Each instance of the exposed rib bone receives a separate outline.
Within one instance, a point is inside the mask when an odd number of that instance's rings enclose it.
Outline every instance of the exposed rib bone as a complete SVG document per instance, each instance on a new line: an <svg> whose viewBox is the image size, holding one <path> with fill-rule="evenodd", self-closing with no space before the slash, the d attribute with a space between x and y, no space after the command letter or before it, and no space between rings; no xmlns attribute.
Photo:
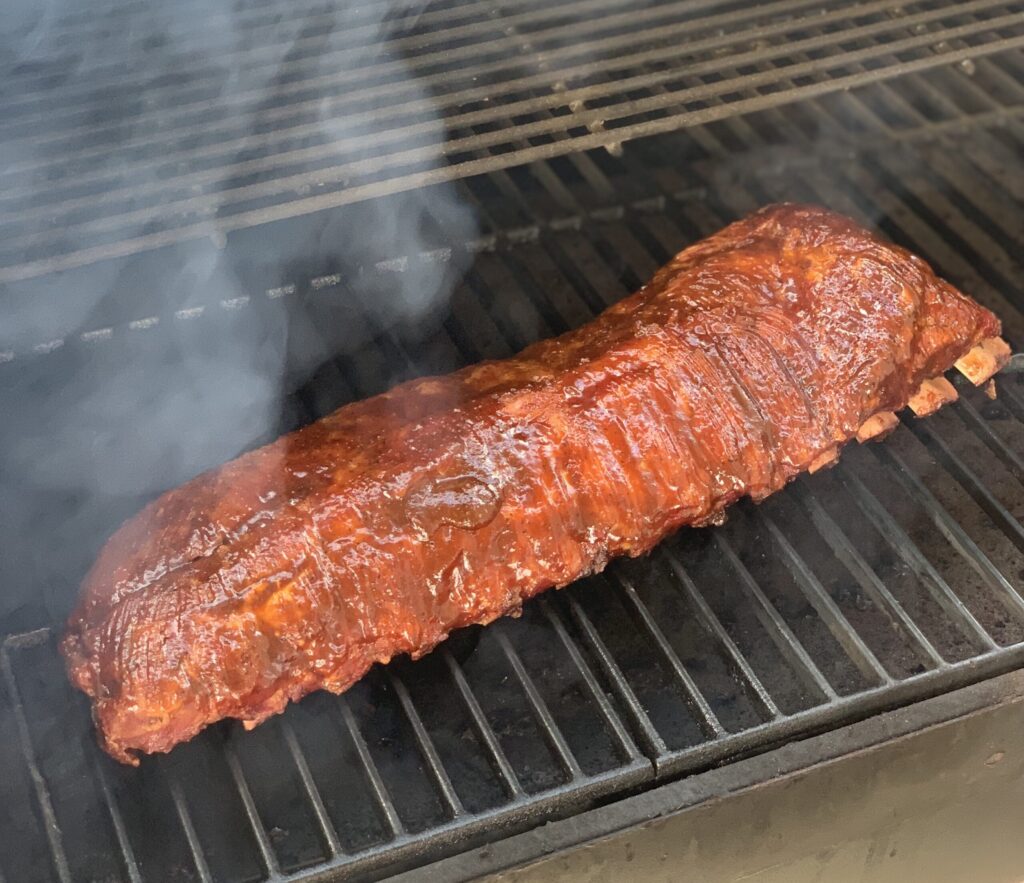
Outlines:
<svg viewBox="0 0 1024 883"><path fill-rule="evenodd" d="M856 437L861 444L871 440L880 440L894 430L900 421L894 412L884 411L877 413L865 420L858 430Z"/></svg>
<svg viewBox="0 0 1024 883"><path fill-rule="evenodd" d="M955 363L955 367L973 383L978 386L988 380L1008 362L1011 356L1011 349L1003 339L996 337L986 339L972 349Z"/></svg>
<svg viewBox="0 0 1024 883"><path fill-rule="evenodd" d="M831 466L838 460L839 452L837 447L833 447L818 455L811 463L808 468L808 471L813 474L823 468Z"/></svg>
<svg viewBox="0 0 1024 883"><path fill-rule="evenodd" d="M931 415L946 403L957 401L958 393L951 383L943 375L923 381L917 392L912 396L908 404L916 416L923 417Z"/></svg>

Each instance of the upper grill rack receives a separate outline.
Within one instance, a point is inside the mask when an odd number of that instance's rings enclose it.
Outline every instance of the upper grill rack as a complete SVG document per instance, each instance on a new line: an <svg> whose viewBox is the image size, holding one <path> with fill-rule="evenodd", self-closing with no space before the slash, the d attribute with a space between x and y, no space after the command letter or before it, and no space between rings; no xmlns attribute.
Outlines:
<svg viewBox="0 0 1024 883"><path fill-rule="evenodd" d="M1024 386L1006 376L996 403L960 381L962 399L927 421L908 420L884 445L846 451L834 472L805 479L760 507L740 504L722 529L685 531L643 561L616 564L604 575L527 606L523 620L500 622L417 663L389 665L340 699L317 695L251 735L223 726L134 773L98 756L80 697L71 697L47 632L8 638L3 647L0 720L4 807L34 807L0 829L18 848L0 850L5 879L296 879L341 871L360 876L418 864L484 836L487 825L529 825L658 776L674 775L1024 664L1024 529ZM789 198L823 202L878 226L998 311L1014 339L1021 341L1019 165L1024 129L1016 120L966 136L917 125L924 142L892 140L855 153L816 153L793 108L637 144L618 157L599 151L466 183L474 194L494 188L506 198L479 202L496 239L479 257L429 346L403 329L378 328L371 349L341 359L315 380L319 396L296 419L305 422L351 397L371 394L403 375L508 354L540 336L558 333L633 289L681 245L768 201ZM900 113L929 113L927 103L907 102L903 82L810 105L814 116L894 129ZM337 277L294 284L284 298L305 298L310 311L336 294L372 328L374 312ZM38 356L58 360L74 347L119 346L141 331L125 330ZM1007 66L978 65L993 93L1012 87L1016 61ZM778 149L759 167L727 150L734 144ZM927 86L935 102L965 100L939 79Z"/></svg>
<svg viewBox="0 0 1024 883"><path fill-rule="evenodd" d="M1020 119L1024 106L1020 53L1004 53L963 66L940 68L921 74L908 74L886 85L868 85L851 94L841 93L804 105L787 106L688 129L673 167L659 168L658 177L629 175L619 168L604 169L588 154L574 154L563 160L535 162L515 182L504 172L468 181L484 204L477 212L483 229L461 245L469 255L532 240L545 232L613 216L663 211L667 199L682 203L706 196L708 159L721 179L731 167L716 160L734 154L753 154L759 163L781 163L795 173L818 166L826 158L842 167L849 166L850 150L900 142L926 153L938 188L949 189L950 160L944 150L929 147L936 138L980 126L1003 128ZM0 364L21 356L50 352L71 343L98 344L125 334L149 334L158 323L209 321L225 311L259 308L260 301L282 302L305 290L336 287L339 268L309 256L300 261L264 262L253 257L281 249L273 233L264 241L245 243L245 259L230 270L241 281L239 296L225 297L221 284L199 290L165 282L194 259L193 253L176 253L166 262L168 270L140 274L119 268L112 275L141 276L123 287L129 299L107 311L114 322L104 324L101 313L82 327L70 327L60 311L51 311L52 325L35 325L35 335L10 340L0 350ZM938 213L965 211L970 221L968 239L959 233L952 247L966 258L949 255L956 272L976 291L979 271L988 274L989 286L997 292L1012 284L1013 257L1019 243L1004 231L1015 230L1011 209L995 197L1000 187L990 185L981 193L966 192L951 207L944 195ZM442 230L433 250L421 253L390 252L390 242L367 264L345 260L347 278L392 277L411 263L451 261L450 243ZM1019 199L1019 186L1009 173L1018 157L996 137L976 157L988 180L1001 182ZM94 280L80 275L56 278L67 289L109 288L110 273L104 271ZM1002 317L1018 340L1024 340L1024 327L1015 308ZM10 284L11 295L24 298L25 308L38 301L37 289ZM383 200L380 216L400 216L405 207ZM531 183L538 203L523 207L522 182ZM586 181L588 187L574 192L560 179L568 174ZM987 244L975 248L970 241L976 228L987 231ZM314 226L298 235L313 241L326 237ZM946 246L930 235L926 240L931 252ZM868 220L893 203L884 199L882 207L866 211ZM801 144L807 152L794 154L786 145ZM481 149L473 155L486 162L491 151Z"/></svg>
<svg viewBox="0 0 1024 883"><path fill-rule="evenodd" d="M7 72L0 96L0 136L6 156L0 176L0 282L8 282L205 236L220 241L228 233L389 193L603 146L616 150L624 141L775 107L919 71L960 63L969 71L977 60L1024 46L1024 14L1016 3L874 0L835 7L811 0L783 0L755 5L726 0L658 0L639 9L624 0L586 0L554 5L531 0L470 0L396 14L384 2L342 11L320 4L243 6L230 17L130 4L128 20L70 16L36 37L36 56Z"/></svg>

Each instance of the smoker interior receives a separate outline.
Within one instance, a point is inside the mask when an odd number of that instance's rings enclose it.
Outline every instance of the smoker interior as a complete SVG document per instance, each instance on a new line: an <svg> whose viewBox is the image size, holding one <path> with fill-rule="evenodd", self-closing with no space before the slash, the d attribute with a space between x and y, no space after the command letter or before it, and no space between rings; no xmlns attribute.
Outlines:
<svg viewBox="0 0 1024 883"><path fill-rule="evenodd" d="M0 873L5 881L374 879L451 854L666 781L1020 667L1024 661L1024 385L1011 373L999 379L997 400L951 376L962 398L926 421L907 418L884 444L847 448L837 468L802 479L761 505L737 504L721 528L682 531L643 559L613 563L606 572L526 604L521 617L461 632L428 657L377 668L343 697L315 694L249 734L228 722L135 769L121 767L97 751L86 704L66 682L54 642L90 557L118 522L158 489L126 490L85 506L74 487L31 492L14 467L2 494L11 526L2 558L0 729ZM762 204L779 200L817 201L859 219L930 260L938 271L1000 314L1012 346L1024 341L1024 173L1024 57L1002 49L872 82L870 64L858 88L718 117L673 132L509 165L500 149L477 148L486 173L454 177L458 198L474 208L478 228L462 242L433 229L424 253L352 251L323 235L334 213L307 214L237 230L211 252L236 280L229 297L212 285L169 307L145 283L209 242L123 256L117 272L85 265L6 283L9 297L66 297L97 274L118 280L89 325L60 338L45 328L6 351L0 369L4 450L44 449L68 408L82 421L81 433L61 450L89 449L77 464L101 474L128 456L135 438L129 417L74 410L82 392L127 375L141 388L170 371L167 340L200 348L285 334L283 397L277 418L251 445L409 377L511 354L532 341L576 326L633 290L677 250ZM415 321L396 321L385 307L389 293L421 264L458 281L449 298ZM274 262L284 242L315 242L299 261ZM377 217L365 203L337 211ZM935 54L965 48L952 37Z"/></svg>

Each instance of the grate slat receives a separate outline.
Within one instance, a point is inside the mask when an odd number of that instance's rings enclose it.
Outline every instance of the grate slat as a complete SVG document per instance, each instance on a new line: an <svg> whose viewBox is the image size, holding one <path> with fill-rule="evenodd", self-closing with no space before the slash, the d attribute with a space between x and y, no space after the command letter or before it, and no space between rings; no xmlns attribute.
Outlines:
<svg viewBox="0 0 1024 883"><path fill-rule="evenodd" d="M699 618L724 649L732 669L739 673L748 693L758 706L762 714L771 719L777 719L782 716L780 711L770 694L725 629L678 558L669 547L659 553L666 561L683 588L688 598L696 609Z"/></svg>
<svg viewBox="0 0 1024 883"><path fill-rule="evenodd" d="M968 465L952 450L947 442L928 427L924 422L902 415L903 421L922 442L941 459L947 469L981 508L985 510L1006 535L1020 550L1024 552L1024 527L1005 507L985 485Z"/></svg>
<svg viewBox="0 0 1024 883"><path fill-rule="evenodd" d="M454 819L465 815L465 810L425 727L406 687L399 677L389 670L388 679L397 696L412 729L417 746L442 797L449 816Z"/></svg>
<svg viewBox="0 0 1024 883"><path fill-rule="evenodd" d="M96 756L93 765L96 777L99 783L104 802L107 807L120 851L125 863L125 867L130 883L142 883L142 875L129 838L123 816L110 783L108 774L104 768L104 760Z"/></svg>
<svg viewBox="0 0 1024 883"><path fill-rule="evenodd" d="M721 533L715 535L715 542L739 578L738 583L742 591L755 600L755 612L780 651L797 672L801 674L809 687L828 700L832 701L838 698L834 689L788 625L768 598L725 537Z"/></svg>
<svg viewBox="0 0 1024 883"><path fill-rule="evenodd" d="M967 632L979 646L989 650L995 650L997 645L958 596L881 503L854 473L840 465L841 481L852 493L866 513L884 527L883 535L889 542L891 547L914 571L931 592L933 597Z"/></svg>
<svg viewBox="0 0 1024 883"><path fill-rule="evenodd" d="M343 854L344 850L337 832L324 804L322 796L309 768L308 762L289 721L285 718L279 724L284 740L297 770L308 800L312 808L328 851L329 858L334 858Z"/></svg>
<svg viewBox="0 0 1024 883"><path fill-rule="evenodd" d="M557 756L564 773L571 779L576 780L582 779L584 774L574 756L545 702L538 691L532 679L526 670L519 655L504 632L500 630L496 634L496 639L525 693L534 716L543 731L544 737Z"/></svg>
<svg viewBox="0 0 1024 883"><path fill-rule="evenodd" d="M177 777L165 769L169 790L182 828L188 844L196 871L201 883L215 883L208 865L182 789Z"/></svg>
<svg viewBox="0 0 1024 883"><path fill-rule="evenodd" d="M650 719L624 675L587 615L577 601L569 596L568 603L570 614L580 629L586 642L594 653L603 672L625 704L626 712L636 729L641 743L650 756L657 757L667 753L667 746Z"/></svg>
<svg viewBox="0 0 1024 883"><path fill-rule="evenodd" d="M24 707L9 656L9 642L5 641L0 647L0 665L13 708L20 745L36 795L37 801L45 823L45 832L54 866L61 883L70 883L72 876L63 845L62 833L55 814L49 789L36 760Z"/></svg>
<svg viewBox="0 0 1024 883"><path fill-rule="evenodd" d="M788 567L797 584L840 644L869 681L885 685L891 684L893 680L876 656L849 622L807 563L794 547L772 517L759 509L754 514L764 524L772 538L782 552Z"/></svg>
<svg viewBox="0 0 1024 883"><path fill-rule="evenodd" d="M761 110L969 58L1024 46L1024 36L998 37L942 55L916 56L887 66L821 79L788 90L783 83L826 70L845 69L870 59L898 58L929 44L932 34L920 34L879 45L841 51L833 56L742 75L740 81L717 82L675 92L651 95L573 114L571 124L589 134L534 143L522 149L459 161L456 155L474 152L502 143L508 134L503 129L453 137L441 144L441 154L456 157L457 162L419 171L384 173L387 168L401 169L435 161L438 147L405 147L414 134L443 134L476 119L507 118L516 111L515 103L466 113L444 121L443 127L426 122L389 130L386 137L396 140L397 151L333 165L328 169L286 174L264 183L243 185L217 194L215 204L206 197L187 197L150 208L144 208L63 227L105 238L127 230L128 238L92 245L78 241L75 252L23 260L23 246L44 247L54 234L44 231L14 235L4 239L16 263L0 270L0 279L12 280L96 260L104 256L120 256L217 231L224 234L251 226L451 178L572 153L585 148L615 144L638 137ZM994 33L1020 24L1019 16L1011 13L952 27L941 32L950 39ZM569 102L593 100L605 86L585 86L573 91L529 99L522 112L554 108ZM662 111L684 101L700 101L753 89L753 97L631 123L630 118ZM515 127L513 138L518 143L564 131L565 117L550 115ZM313 185L331 191L252 209L226 210L229 203L260 198L275 199ZM149 219L156 220L172 206L186 221L165 229L138 235L128 227ZM670 71L638 75L617 82L617 88L636 91L677 75ZM354 151L368 145L379 151L386 140L377 132L347 141ZM215 216L197 223L186 220L192 211L207 212L202 206L214 206ZM707 63L709 73L723 65L717 60ZM773 84L783 86L779 91L762 91ZM818 38L840 42L833 33Z"/></svg>
<svg viewBox="0 0 1024 883"><path fill-rule="evenodd" d="M625 596L651 639L682 689L689 709L695 716L700 727L708 738L719 738L725 735L726 731L700 689L644 603L639 598L634 587L626 580L620 576L615 580L623 587Z"/></svg>
<svg viewBox="0 0 1024 883"><path fill-rule="evenodd" d="M544 598L540 603L546 619L552 626L584 681L591 696L595 701L608 728L614 737L622 756L631 760L638 760L641 756L618 716L614 711L608 699L577 646L568 634L561 620L553 609L548 599Z"/></svg>
<svg viewBox="0 0 1024 883"><path fill-rule="evenodd" d="M943 668L946 664L938 652L911 617L857 550L853 544L812 493L802 487L797 489L817 529L834 551L838 559L845 565L861 586L881 609L885 610L888 614L912 639L919 649L928 659L933 667Z"/></svg>
<svg viewBox="0 0 1024 883"><path fill-rule="evenodd" d="M1018 481L1024 482L1024 459L999 436L970 400L963 394L964 390L971 393L965 384L959 384L961 391L961 398L952 406L967 427L973 431L1003 462Z"/></svg>
<svg viewBox="0 0 1024 883"><path fill-rule="evenodd" d="M458 663L447 648L443 647L440 652L465 706L469 712L478 736L486 748L492 763L499 774L507 795L513 799L522 798L525 793L495 734L468 683Z"/></svg>
<svg viewBox="0 0 1024 883"><path fill-rule="evenodd" d="M905 487L924 507L936 527L959 553L968 561L996 593L1009 610L1019 613L1024 611L1024 601L1005 577L970 537L963 528L943 507L899 454L889 449L875 453L884 462L889 462Z"/></svg>
<svg viewBox="0 0 1024 883"><path fill-rule="evenodd" d="M363 737L358 724L345 697L338 697L338 709L357 753L362 767L367 776L378 807L393 838L398 838L406 832L403 824L377 766Z"/></svg>
<svg viewBox="0 0 1024 883"><path fill-rule="evenodd" d="M274 876L279 875L280 869L276 855L266 830L259 815L258 809L243 771L234 750L230 744L225 743L223 753L242 803L260 853L261 860L268 874Z"/></svg>

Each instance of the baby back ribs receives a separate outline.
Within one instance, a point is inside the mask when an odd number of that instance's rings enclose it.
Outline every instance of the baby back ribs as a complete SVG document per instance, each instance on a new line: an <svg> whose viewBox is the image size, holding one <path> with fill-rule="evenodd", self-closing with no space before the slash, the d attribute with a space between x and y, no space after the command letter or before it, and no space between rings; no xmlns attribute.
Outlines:
<svg viewBox="0 0 1024 883"><path fill-rule="evenodd" d="M678 526L714 523L727 505L745 495L760 501L801 472L831 463L842 444L892 429L892 411L910 405L925 414L951 396L940 375L960 359L982 382L1006 359L997 318L935 275L923 261L835 214L815 207L780 205L764 209L680 253L644 287L578 330L534 344L512 359L479 363L445 377L419 379L341 410L163 495L117 531L89 573L62 645L73 682L90 696L102 744L115 759L137 764L136 752L164 751L228 716L253 726L316 688L343 692L376 662L428 652L454 629L514 612L528 597L602 569L611 556L643 554Z"/></svg>

